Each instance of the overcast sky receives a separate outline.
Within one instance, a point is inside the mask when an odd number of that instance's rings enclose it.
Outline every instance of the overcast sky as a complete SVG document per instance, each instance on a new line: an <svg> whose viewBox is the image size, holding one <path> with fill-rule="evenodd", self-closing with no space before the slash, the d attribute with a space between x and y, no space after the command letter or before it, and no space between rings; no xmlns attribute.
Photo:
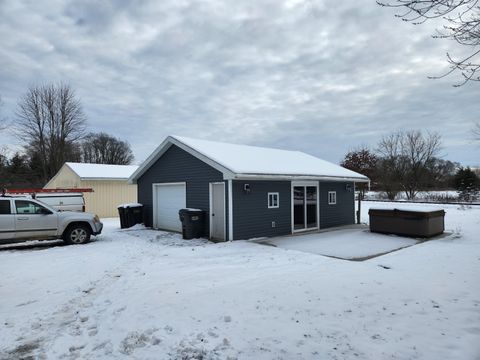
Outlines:
<svg viewBox="0 0 480 360"><path fill-rule="evenodd" d="M30 85L61 81L69 83L82 101L91 131L104 131L129 141L138 162L144 160L167 135L172 134L215 140L301 150L337 163L349 149L361 144L374 146L382 135L397 129L422 129L439 132L443 138L443 157L469 165L480 165L480 148L473 145L469 131L475 121L479 121L480 84L474 83L458 88L451 87L460 77L453 76L440 80L428 80L427 76L440 74L447 69L445 54L449 50L456 54L462 51L453 42L431 39L435 23L414 26L395 18L393 10L379 7L374 0L330 1L281 1L277 0L231 1L66 1L17 1L0 0L0 94L4 103L2 114L12 119L18 99ZM0 144L14 144L17 140L2 132Z"/></svg>

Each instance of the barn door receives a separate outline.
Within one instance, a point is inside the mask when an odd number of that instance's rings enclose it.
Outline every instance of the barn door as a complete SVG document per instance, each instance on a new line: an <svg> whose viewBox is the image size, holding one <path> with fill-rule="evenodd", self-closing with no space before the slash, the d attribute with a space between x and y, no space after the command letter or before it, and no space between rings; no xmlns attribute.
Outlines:
<svg viewBox="0 0 480 360"><path fill-rule="evenodd" d="M221 182L222 183L210 183L210 239L215 240L225 241L225 232L226 234L225 225L225 183Z"/></svg>

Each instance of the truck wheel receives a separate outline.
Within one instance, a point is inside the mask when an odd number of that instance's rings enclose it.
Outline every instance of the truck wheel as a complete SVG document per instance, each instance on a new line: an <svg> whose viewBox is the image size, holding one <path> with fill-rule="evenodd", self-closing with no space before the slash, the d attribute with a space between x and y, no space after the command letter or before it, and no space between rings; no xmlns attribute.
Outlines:
<svg viewBox="0 0 480 360"><path fill-rule="evenodd" d="M65 231L63 240L68 244L82 244L86 243L90 241L91 231L89 227L85 225L80 224L76 225L71 226Z"/></svg>

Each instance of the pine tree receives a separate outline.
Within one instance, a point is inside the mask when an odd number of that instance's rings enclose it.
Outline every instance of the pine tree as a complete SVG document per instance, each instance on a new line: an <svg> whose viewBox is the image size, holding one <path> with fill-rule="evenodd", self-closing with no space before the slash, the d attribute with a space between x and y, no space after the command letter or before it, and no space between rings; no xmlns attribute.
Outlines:
<svg viewBox="0 0 480 360"><path fill-rule="evenodd" d="M468 167L458 169L454 181L456 190L458 191L460 200L470 202L478 198L480 189L480 180L478 176Z"/></svg>

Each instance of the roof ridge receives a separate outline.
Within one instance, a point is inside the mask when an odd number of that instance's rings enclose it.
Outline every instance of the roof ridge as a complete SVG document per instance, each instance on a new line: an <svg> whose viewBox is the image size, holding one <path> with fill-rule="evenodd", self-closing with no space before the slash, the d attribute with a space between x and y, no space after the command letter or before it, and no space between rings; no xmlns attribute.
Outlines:
<svg viewBox="0 0 480 360"><path fill-rule="evenodd" d="M185 143L180 139L184 139L196 141L202 141L206 142L237 146L264 149L279 151L290 152L294 152L306 154L312 156L314 156L299 150L292 150L276 147L263 146L247 144L243 144L223 141L219 141L206 139L189 137L185 136L175 135L169 135L169 137L171 137L183 143Z"/></svg>

